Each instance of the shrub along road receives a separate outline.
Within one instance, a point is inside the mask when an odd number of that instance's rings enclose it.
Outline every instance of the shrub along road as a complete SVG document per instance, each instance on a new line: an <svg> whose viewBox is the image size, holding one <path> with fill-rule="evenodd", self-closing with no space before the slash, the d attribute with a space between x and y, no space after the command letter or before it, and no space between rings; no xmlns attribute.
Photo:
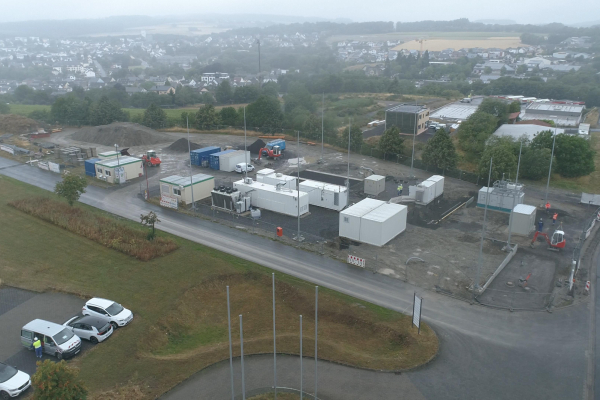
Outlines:
<svg viewBox="0 0 600 400"><path fill-rule="evenodd" d="M512 313L475 306L420 289L397 280L378 275L326 258L208 221L193 218L145 203L136 196L135 186L110 192L96 187L89 187L81 198L82 202L136 221L143 212L155 211L161 220L159 229L305 280L401 312L410 313L414 291L424 295L423 319L435 328L440 340L440 353L434 361L419 370L402 374L428 399L513 399L517 398L540 399L582 399L586 382L586 353L588 342L589 312L585 303L547 313ZM59 176L0 158L0 173L51 191ZM374 385L366 379L359 382L348 382L335 393L335 398L343 398L352 391L353 385ZM213 380L207 379L202 381L204 387L219 384ZM204 379L201 372L193 379ZM381 375L393 380L396 375ZM252 382L247 382L248 389L252 389Z"/></svg>

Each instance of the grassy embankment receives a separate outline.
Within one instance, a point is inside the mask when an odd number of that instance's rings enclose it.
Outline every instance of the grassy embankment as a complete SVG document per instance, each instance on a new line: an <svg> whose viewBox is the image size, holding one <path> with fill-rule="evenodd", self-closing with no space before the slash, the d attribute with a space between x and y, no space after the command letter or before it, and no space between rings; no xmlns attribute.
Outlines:
<svg viewBox="0 0 600 400"><path fill-rule="evenodd" d="M38 291L51 289L78 294L83 297L98 296L117 300L134 311L136 317L131 325L118 331L106 342L72 361L81 369L81 377L92 392L91 399L109 398L124 399L154 398L202 368L228 357L225 285L230 285L235 355L239 354L239 314L244 316L245 353L249 354L272 351L271 300L271 271L258 265L162 232L156 235L176 241L179 249L163 257L144 262L108 248L8 206L9 201L39 196L57 198L51 193L0 175L0 277L6 284ZM426 325L417 336L409 317L330 290L321 289L319 301L319 353L322 358L367 368L384 369L405 369L424 363L436 353L439 344L432 330ZM277 273L278 350L285 353L298 353L298 315L304 315L305 355L314 352L310 333L314 331L314 285ZM85 205L76 204L92 213L117 218ZM125 226L140 228L136 222L120 220Z"/></svg>

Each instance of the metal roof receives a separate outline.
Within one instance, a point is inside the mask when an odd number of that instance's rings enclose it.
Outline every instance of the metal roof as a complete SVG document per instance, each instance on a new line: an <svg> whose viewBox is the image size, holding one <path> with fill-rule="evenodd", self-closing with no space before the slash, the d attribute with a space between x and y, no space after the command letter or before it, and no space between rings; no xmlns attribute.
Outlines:
<svg viewBox="0 0 600 400"><path fill-rule="evenodd" d="M98 162L95 164L100 165L106 167L112 168L120 166L138 162L142 163L142 160L138 158L127 156L122 156L124 157L112 158L111 159L104 161Z"/></svg>
<svg viewBox="0 0 600 400"><path fill-rule="evenodd" d="M361 217L386 203L383 201L368 198L361 201L342 211L341 210L341 214L358 217Z"/></svg>
<svg viewBox="0 0 600 400"><path fill-rule="evenodd" d="M314 189L318 189L327 191L332 192L344 192L348 189L346 187L337 185L334 185L322 182L310 180L306 180L300 183L301 191L304 191L301 186L307 186Z"/></svg>
<svg viewBox="0 0 600 400"><path fill-rule="evenodd" d="M377 175L373 174L375 175L371 175L365 178L364 179L364 180L375 181L385 180L385 176Z"/></svg>
<svg viewBox="0 0 600 400"><path fill-rule="evenodd" d="M519 204L514 207L513 212L515 213L529 215L536 212L536 207L534 206L523 204Z"/></svg>
<svg viewBox="0 0 600 400"><path fill-rule="evenodd" d="M466 103L466 104L454 103L443 107L430 114L430 118L437 119L443 119L462 120L466 119L470 116L477 111L478 106L476 105Z"/></svg>
<svg viewBox="0 0 600 400"><path fill-rule="evenodd" d="M390 108L385 111L389 112L410 113L416 113L421 112L427 110L427 109L428 108L423 105L419 105L401 104Z"/></svg>
<svg viewBox="0 0 600 400"><path fill-rule="evenodd" d="M495 136L504 136L511 137L515 139L519 139L524 136L531 140L537 136L541 132L550 130L550 131L554 132L554 128L532 124L502 124L494 133ZM556 128L556 133L559 134L564 133L564 129Z"/></svg>
<svg viewBox="0 0 600 400"><path fill-rule="evenodd" d="M407 208L407 206L398 204L390 204L384 203L384 204L371 211L362 217L362 218L373 221L379 222L383 222Z"/></svg>
<svg viewBox="0 0 600 400"><path fill-rule="evenodd" d="M214 179L214 177L206 174L196 174L191 177L187 177L175 175L160 179L160 182L180 186L187 187L191 185L203 182L209 180Z"/></svg>

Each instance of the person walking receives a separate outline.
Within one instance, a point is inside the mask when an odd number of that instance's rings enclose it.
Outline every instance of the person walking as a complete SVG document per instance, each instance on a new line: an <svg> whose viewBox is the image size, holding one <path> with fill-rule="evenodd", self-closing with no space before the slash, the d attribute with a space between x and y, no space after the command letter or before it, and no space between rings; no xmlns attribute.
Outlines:
<svg viewBox="0 0 600 400"><path fill-rule="evenodd" d="M36 357L41 359L42 357L42 347L41 342L36 336L34 339L33 346L35 350L36 356Z"/></svg>
<svg viewBox="0 0 600 400"><path fill-rule="evenodd" d="M403 184L401 183L400 182L397 188L397 195L400 196L402 195L403 191Z"/></svg>
<svg viewBox="0 0 600 400"><path fill-rule="evenodd" d="M541 217L540 220L538 224L538 231L541 232L543 231L543 220Z"/></svg>
<svg viewBox="0 0 600 400"><path fill-rule="evenodd" d="M553 225L555 225L558 215L559 214L555 212L553 215L552 219L553 221Z"/></svg>
<svg viewBox="0 0 600 400"><path fill-rule="evenodd" d="M550 212L550 210L551 206L549 202L548 201L545 205L546 214L549 214Z"/></svg>

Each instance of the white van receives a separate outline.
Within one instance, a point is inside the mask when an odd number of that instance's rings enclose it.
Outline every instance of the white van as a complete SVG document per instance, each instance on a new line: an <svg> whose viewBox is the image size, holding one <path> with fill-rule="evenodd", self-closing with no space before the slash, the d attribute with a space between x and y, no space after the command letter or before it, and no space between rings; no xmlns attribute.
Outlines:
<svg viewBox="0 0 600 400"><path fill-rule="evenodd" d="M240 163L236 165L235 170L238 173L249 172L254 171L255 167L253 165L245 163Z"/></svg>
<svg viewBox="0 0 600 400"><path fill-rule="evenodd" d="M74 356L81 351L81 340L67 327L51 322L39 319L35 319L24 326L21 331L21 344L25 347L33 351L33 344L35 336L41 341L43 353L49 354L59 359L66 359Z"/></svg>

